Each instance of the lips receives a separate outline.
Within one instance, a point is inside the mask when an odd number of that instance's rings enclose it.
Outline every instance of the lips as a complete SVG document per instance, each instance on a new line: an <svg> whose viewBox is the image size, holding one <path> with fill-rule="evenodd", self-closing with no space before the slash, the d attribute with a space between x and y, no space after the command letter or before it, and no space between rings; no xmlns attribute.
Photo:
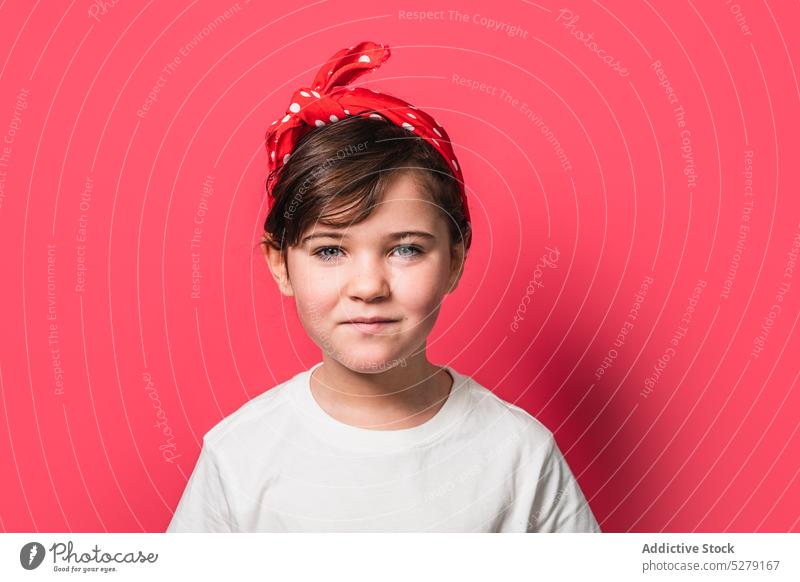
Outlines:
<svg viewBox="0 0 800 582"><path fill-rule="evenodd" d="M359 317L348 321L347 323L362 323L367 324L378 323L393 322L397 320L395 319L384 317L368 317L370 318L363 317Z"/></svg>
<svg viewBox="0 0 800 582"><path fill-rule="evenodd" d="M370 318L356 318L343 323L353 328L364 333L378 333L388 329L399 321L383 317L372 317Z"/></svg>

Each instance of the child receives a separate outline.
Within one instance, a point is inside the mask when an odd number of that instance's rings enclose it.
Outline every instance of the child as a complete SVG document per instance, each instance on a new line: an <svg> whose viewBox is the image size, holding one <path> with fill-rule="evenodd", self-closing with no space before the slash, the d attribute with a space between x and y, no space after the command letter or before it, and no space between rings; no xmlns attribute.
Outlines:
<svg viewBox="0 0 800 582"><path fill-rule="evenodd" d="M428 114L396 98L346 84L383 63L391 54L386 46L365 42L338 52L318 74L312 86L296 91L285 117L271 126L266 139L271 173L267 182L270 206L263 243L265 258L282 294L293 298L302 326L323 352L322 361L248 402L207 432L196 466L167 531L174 532L309 531L599 532L597 523L550 431L533 417L447 365L433 365L426 357L426 340L436 320L443 297L457 287L472 237L462 174L445 130Z"/></svg>

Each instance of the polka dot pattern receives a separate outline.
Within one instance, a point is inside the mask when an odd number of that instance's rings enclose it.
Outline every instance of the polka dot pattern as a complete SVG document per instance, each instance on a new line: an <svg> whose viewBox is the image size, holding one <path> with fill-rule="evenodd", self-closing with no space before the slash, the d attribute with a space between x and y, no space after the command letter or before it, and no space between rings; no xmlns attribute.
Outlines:
<svg viewBox="0 0 800 582"><path fill-rule="evenodd" d="M362 87L347 86L361 76L376 70L389 58L391 52L388 46L366 41L339 51L324 63L309 87L300 88L293 95L286 113L279 123L275 121L270 125L265 137L268 156L269 176L267 180L268 202L270 209L274 203L272 191L279 169L288 162L296 143L308 132L350 116L380 119L403 128L431 144L442 156L449 166L458 184L468 221L469 212L462 174L449 138L440 124L431 116L419 108L393 96Z"/></svg>

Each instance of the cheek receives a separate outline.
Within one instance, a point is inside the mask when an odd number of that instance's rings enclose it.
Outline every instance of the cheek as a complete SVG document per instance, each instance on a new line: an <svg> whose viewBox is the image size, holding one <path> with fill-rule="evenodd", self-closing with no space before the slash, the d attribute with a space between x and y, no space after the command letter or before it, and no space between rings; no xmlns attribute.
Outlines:
<svg viewBox="0 0 800 582"><path fill-rule="evenodd" d="M393 286L393 293L396 301L404 307L408 312L424 317L429 315L438 308L444 293L444 288L446 284L447 270L436 261L424 267L401 273L395 280Z"/></svg>
<svg viewBox="0 0 800 582"><path fill-rule="evenodd" d="M318 279L311 279L311 280L303 282L301 286L295 288L295 298L298 312L312 314L316 315L318 320L325 317L339 301L340 297L340 290L334 280L333 284L329 281Z"/></svg>
<svg viewBox="0 0 800 582"><path fill-rule="evenodd" d="M324 319L331 309L338 302L340 294L337 277L333 276L327 276L319 271L311 261L305 257L299 257L290 263L291 280L297 312L303 322L316 327L320 320Z"/></svg>

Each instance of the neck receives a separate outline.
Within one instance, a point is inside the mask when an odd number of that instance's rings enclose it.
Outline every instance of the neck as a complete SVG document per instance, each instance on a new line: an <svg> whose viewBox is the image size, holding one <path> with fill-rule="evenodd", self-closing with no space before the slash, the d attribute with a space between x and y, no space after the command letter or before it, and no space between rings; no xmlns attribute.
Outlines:
<svg viewBox="0 0 800 582"><path fill-rule="evenodd" d="M326 413L339 421L356 426L380 430L394 430L416 426L433 417L445 402L450 392L452 380L444 369L429 362L423 349L418 354L403 361L406 365L400 365L375 373L356 372L324 353L323 364L315 370L311 377L311 388L314 398Z"/></svg>

